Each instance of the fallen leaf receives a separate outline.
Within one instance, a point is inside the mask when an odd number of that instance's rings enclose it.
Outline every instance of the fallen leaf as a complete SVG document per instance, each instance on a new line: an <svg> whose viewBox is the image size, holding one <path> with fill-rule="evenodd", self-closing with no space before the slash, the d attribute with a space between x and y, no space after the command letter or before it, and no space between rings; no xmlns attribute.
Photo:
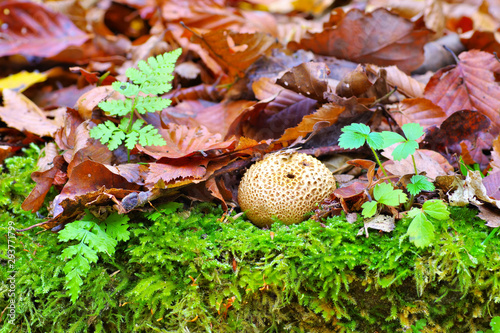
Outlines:
<svg viewBox="0 0 500 333"><path fill-rule="evenodd" d="M405 72L410 72L418 67L424 60L423 46L428 40L429 30L416 30L413 23L380 7L371 13L365 13L357 9L352 9L332 28L326 28L323 32L311 34L310 38L303 38L300 43L290 42L287 47L295 50L300 48L310 50L317 54L333 56L343 59L361 63L371 63L382 66L396 65Z"/></svg>
<svg viewBox="0 0 500 333"><path fill-rule="evenodd" d="M15 128L21 131L27 131L40 136L48 136L53 137L58 128L63 125L63 115L66 111L66 108L59 109L56 119L49 119L47 114L43 111L34 103L21 93L13 91L8 89L4 89L3 94L4 107L0 107L0 118L10 127Z"/></svg>
<svg viewBox="0 0 500 333"><path fill-rule="evenodd" d="M239 76L243 78L245 70L260 57L268 52L273 48L278 46L275 39L268 35L263 33L237 33L225 30L215 30L203 34L201 38L194 35L193 38L195 42L206 48L214 59L223 67L227 69L229 75L235 77ZM245 46L245 47L232 52L228 40L235 46Z"/></svg>
<svg viewBox="0 0 500 333"><path fill-rule="evenodd" d="M4 1L0 13L0 22L2 22L0 29L0 57L10 55L21 54L27 56L50 57L55 55L72 45L77 46L81 46L90 36L79 29L72 23L70 19L60 13L56 13L48 9L42 4L37 4L32 2L10 1Z"/></svg>
<svg viewBox="0 0 500 333"><path fill-rule="evenodd" d="M141 152L146 154L156 159L164 158L177 159L195 155L200 156L219 155L222 153L217 150L225 151L234 148L237 141L233 138L224 141L221 135L211 133L203 126L192 128L182 125L178 125L170 123L164 129L160 129L159 132L166 141L166 146L150 146L144 147L140 145L136 145L137 149Z"/></svg>
<svg viewBox="0 0 500 333"><path fill-rule="evenodd" d="M391 115L400 127L409 123L418 123L425 129L432 126L440 126L447 117L442 108L436 105L428 99L422 98L406 98L398 104L398 109L389 111Z"/></svg>
<svg viewBox="0 0 500 333"><path fill-rule="evenodd" d="M492 54L475 50L460 53L458 65L453 66L449 66L440 70L431 78L426 87L425 92L425 97L442 108L445 113L449 116L455 112L461 110L476 110L488 117L491 121L496 129L497 134L500 130L500 115L497 110L500 110L500 86L495 80L494 73L500 73L500 64Z"/></svg>

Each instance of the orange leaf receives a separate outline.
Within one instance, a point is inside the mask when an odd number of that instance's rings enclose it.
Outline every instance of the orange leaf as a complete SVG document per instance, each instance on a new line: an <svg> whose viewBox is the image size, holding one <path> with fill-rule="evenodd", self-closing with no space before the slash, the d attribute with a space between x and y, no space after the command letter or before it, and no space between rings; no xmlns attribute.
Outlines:
<svg viewBox="0 0 500 333"><path fill-rule="evenodd" d="M247 68L259 58L278 45L274 38L264 33L237 33L225 30L215 30L202 35L202 39L196 36L193 37L195 42L201 45L208 50L213 58L222 66L228 70L230 76L243 76Z"/></svg>

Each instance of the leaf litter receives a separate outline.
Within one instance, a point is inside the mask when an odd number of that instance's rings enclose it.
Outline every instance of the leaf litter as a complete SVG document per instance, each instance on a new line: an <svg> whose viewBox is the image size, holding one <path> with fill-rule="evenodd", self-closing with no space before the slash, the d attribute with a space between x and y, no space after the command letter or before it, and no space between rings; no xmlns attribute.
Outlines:
<svg viewBox="0 0 500 333"><path fill-rule="evenodd" d="M434 180L438 190L421 194L422 202L430 198L448 198L451 204L474 204L481 210L480 215L492 227L498 226L499 173L500 93L500 61L493 51L500 49L494 33L500 26L498 16L472 4L435 2L411 6L387 0L349 2L340 8L335 5L304 8L296 1L249 2L244 6L238 1L139 2L121 1L120 9L109 2L98 7L81 7L81 15L75 15L50 3L38 4L12 0L0 5L0 78L2 97L0 116L5 125L0 132L0 156L3 160L31 142L45 143L38 170L32 175L37 185L22 205L24 209L35 211L40 209L50 188L55 187L59 193L50 206L51 216L37 226L57 231L92 207L109 206L121 214L138 209L156 199L173 200L181 195L192 200L215 201L225 207L237 205L237 185L247 167L268 153L293 148L325 160L346 155L350 157L334 170L350 175L314 213L317 218L334 214L360 212L362 205L370 200L369 192L384 176L376 167L370 150L365 145L354 150L339 147L340 129L353 123L364 124L373 132L392 131L402 136L405 124L418 123L426 133L416 144L415 159L419 171ZM173 89L162 95L173 103L159 112L133 116L155 127L166 142L165 146L134 146L128 159L127 149L120 147L112 151L89 135L90 128L110 118L97 104L112 97L111 82L124 79L125 71L147 58L179 48L183 50L176 67ZM389 148L382 153L389 177L403 190L414 171L411 158L395 161ZM368 227L390 232L392 218L400 218L400 212L388 209L382 222L366 222L363 234ZM453 57L449 52L432 53L431 43L459 50ZM480 171L460 173L460 158L470 167L476 164ZM444 63L421 76L421 68L432 68L435 57ZM43 72L43 79L33 79L38 72Z"/></svg>

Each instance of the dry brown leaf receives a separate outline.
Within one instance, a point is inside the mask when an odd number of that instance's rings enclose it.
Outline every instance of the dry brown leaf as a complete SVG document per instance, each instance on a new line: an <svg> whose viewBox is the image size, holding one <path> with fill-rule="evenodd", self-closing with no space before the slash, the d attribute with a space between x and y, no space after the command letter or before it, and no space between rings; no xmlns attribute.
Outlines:
<svg viewBox="0 0 500 333"><path fill-rule="evenodd" d="M304 116L301 122L295 127L286 129L283 135L279 139L279 141L288 141L296 139L299 137L304 137L313 131L316 124L320 122L326 122L327 126L331 125L336 122L339 116L345 109L345 107L336 105L331 103L328 103L319 108L317 111L309 115Z"/></svg>
<svg viewBox="0 0 500 333"><path fill-rule="evenodd" d="M435 125L439 126L447 117L443 110L429 100L424 98L414 98L410 99L405 99L399 103L399 110L390 110L391 115L400 127L405 124L410 123L418 123L425 129L431 126Z"/></svg>
<svg viewBox="0 0 500 333"><path fill-rule="evenodd" d="M455 66L449 66L438 71L431 79L427 85L425 91L425 97L441 107L448 116L459 110L477 110L488 117L497 129L500 129L500 115L498 111L500 108L500 86L495 80L494 73L500 73L500 63L495 59L494 55L476 50L473 50L459 54L459 63Z"/></svg>
<svg viewBox="0 0 500 333"><path fill-rule="evenodd" d="M273 48L277 47L278 45L275 39L268 35L263 33L237 33L226 30L215 30L203 34L202 38L194 36L194 41L206 49L214 59L223 67L227 69L229 75L234 77L237 76L243 77L247 68L259 58L267 53Z"/></svg>
<svg viewBox="0 0 500 333"><path fill-rule="evenodd" d="M15 55L20 54L29 56L50 57L57 54L71 45L78 46L82 45L90 36L80 30L73 24L69 18L59 13L54 12L48 9L42 4L37 4L32 2L10 1L3 1L0 13L1 30L0 37L0 57L10 55Z"/></svg>
<svg viewBox="0 0 500 333"><path fill-rule="evenodd" d="M236 144L236 140L234 138L224 141L221 135L210 133L204 126L192 128L182 125L170 123L163 129L158 130L166 142L166 146L149 146L145 147L138 145L136 146L139 151L148 155L156 159L165 158L173 159L182 158L195 155L199 156L218 155L224 150L232 150Z"/></svg>
<svg viewBox="0 0 500 333"><path fill-rule="evenodd" d="M27 131L40 136L48 136L53 137L58 128L63 125L63 116L66 111L66 108L62 108L58 109L58 113L55 119L49 119L47 115L34 103L21 93L8 89L4 89L3 92L4 107L0 107L0 118L10 127L23 131Z"/></svg>
<svg viewBox="0 0 500 333"><path fill-rule="evenodd" d="M397 87L399 92L407 97L412 98L416 98L423 97L424 93L425 85L403 72L396 66L383 67L386 72L386 81L389 86L393 87ZM381 68L374 65L369 64L366 66L366 70L374 74L377 74Z"/></svg>
<svg viewBox="0 0 500 333"><path fill-rule="evenodd" d="M369 14L356 9L352 9L344 15L334 28L325 28L323 32L312 34L310 38L302 39L300 43L290 42L288 48L297 49L301 48L310 50L317 54L327 55L362 63L371 63L382 66L396 65L405 72L409 72L417 68L424 60L423 46L428 40L429 30L416 30L413 23L384 9L377 9Z"/></svg>

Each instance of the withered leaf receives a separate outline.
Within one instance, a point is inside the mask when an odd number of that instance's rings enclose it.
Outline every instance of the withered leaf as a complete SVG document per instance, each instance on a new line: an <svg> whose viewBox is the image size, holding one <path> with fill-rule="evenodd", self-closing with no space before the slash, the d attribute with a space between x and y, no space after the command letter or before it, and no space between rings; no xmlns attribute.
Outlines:
<svg viewBox="0 0 500 333"><path fill-rule="evenodd" d="M137 149L141 152L160 160L161 157L173 159L186 157L194 155L202 156L211 155L221 155L217 150L226 150L234 148L236 144L236 139L232 138L224 141L221 135L211 133L203 126L192 128L171 123L166 125L166 128L159 130L167 144L164 146L150 146L144 147L137 144Z"/></svg>
<svg viewBox="0 0 500 333"><path fill-rule="evenodd" d="M365 13L357 9L350 10L333 28L325 28L323 32L312 34L310 38L302 39L300 43L291 42L288 46L293 49L303 48L322 55L327 55L362 63L371 63L382 66L396 65L405 72L409 72L417 68L424 60L423 46L428 40L429 30L416 30L413 23L380 7L371 13Z"/></svg>
<svg viewBox="0 0 500 333"><path fill-rule="evenodd" d="M276 83L284 88L289 89L306 97L314 99L320 102L325 102L326 100L324 96L328 86L327 79L329 72L329 68L324 63L308 62L297 66L288 71L279 78Z"/></svg>
<svg viewBox="0 0 500 333"><path fill-rule="evenodd" d="M3 93L4 107L0 107L0 118L10 127L15 128L21 131L27 131L40 136L48 136L53 137L55 132L63 123L63 116L66 111L66 108L59 109L55 119L49 119L48 115L29 99L21 93L4 88Z"/></svg>
<svg viewBox="0 0 500 333"><path fill-rule="evenodd" d="M4 1L0 13L0 22L2 22L0 29L0 57L10 55L20 54L33 56L46 57L54 56L71 45L78 46L82 45L90 36L79 29L71 22L71 20L62 14L53 12L43 5L32 2L10 1Z"/></svg>
<svg viewBox="0 0 500 333"><path fill-rule="evenodd" d="M277 41L269 35L260 32L252 33L238 33L220 29L203 34L201 38L193 35L193 40L207 49L214 59L223 67L227 69L230 76L243 76L247 68L259 58L273 48L278 46Z"/></svg>
<svg viewBox="0 0 500 333"><path fill-rule="evenodd" d="M494 73L500 74L500 64L492 54L475 50L460 53L458 65L453 66L449 66L440 70L431 78L426 87L425 92L425 97L441 107L448 116L459 110L476 110L488 117L491 121L496 129L497 134L500 130L500 115L498 111L500 108L500 86L495 80Z"/></svg>

